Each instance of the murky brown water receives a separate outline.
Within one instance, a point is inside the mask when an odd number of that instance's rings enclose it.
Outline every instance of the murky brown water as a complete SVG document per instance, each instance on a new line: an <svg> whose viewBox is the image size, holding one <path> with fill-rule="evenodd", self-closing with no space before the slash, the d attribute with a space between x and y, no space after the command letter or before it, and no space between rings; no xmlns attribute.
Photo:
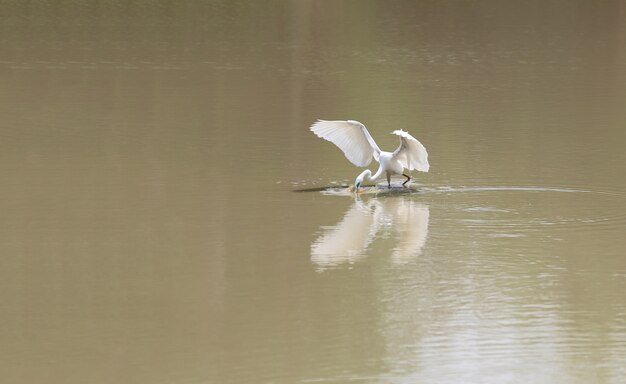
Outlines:
<svg viewBox="0 0 626 384"><path fill-rule="evenodd" d="M0 2L0 378L6 383L442 383L619 383L626 375L626 6L620 1L555 1L288 2ZM430 151L431 173L414 174L419 193L355 197L331 192L296 193L292 190L347 184L360 172L331 144L315 137L306 128L318 118L362 120L383 149L395 149L397 139L386 133L401 127L418 137Z"/></svg>

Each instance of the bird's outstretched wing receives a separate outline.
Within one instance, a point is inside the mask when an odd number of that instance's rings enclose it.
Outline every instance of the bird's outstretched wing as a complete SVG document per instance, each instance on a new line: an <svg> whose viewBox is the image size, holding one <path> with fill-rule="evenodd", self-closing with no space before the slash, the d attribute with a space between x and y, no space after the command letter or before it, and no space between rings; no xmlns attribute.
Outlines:
<svg viewBox="0 0 626 384"><path fill-rule="evenodd" d="M347 158L354 164L361 167L369 165L372 159L378 160L381 151L363 124L357 121L352 120L344 121L329 121L319 120L311 126L310 130L318 136L335 144L342 150Z"/></svg>
<svg viewBox="0 0 626 384"><path fill-rule="evenodd" d="M407 132L400 130L396 130L391 133L400 137L400 146L394 151L393 156L395 158L401 163L404 168L411 170L416 170L428 173L429 169L428 154L424 146L416 139Z"/></svg>

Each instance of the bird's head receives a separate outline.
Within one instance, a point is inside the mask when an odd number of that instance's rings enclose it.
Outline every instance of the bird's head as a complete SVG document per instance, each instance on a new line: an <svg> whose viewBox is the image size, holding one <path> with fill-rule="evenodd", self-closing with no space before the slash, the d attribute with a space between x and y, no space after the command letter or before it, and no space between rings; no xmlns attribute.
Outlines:
<svg viewBox="0 0 626 384"><path fill-rule="evenodd" d="M359 193L359 188L360 188L363 182L364 178L364 174L360 174L355 180L355 192Z"/></svg>

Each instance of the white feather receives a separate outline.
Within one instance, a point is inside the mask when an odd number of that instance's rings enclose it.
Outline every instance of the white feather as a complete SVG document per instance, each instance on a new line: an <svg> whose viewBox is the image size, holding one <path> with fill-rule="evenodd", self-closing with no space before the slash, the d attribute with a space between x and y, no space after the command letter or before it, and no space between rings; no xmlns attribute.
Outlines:
<svg viewBox="0 0 626 384"><path fill-rule="evenodd" d="M329 121L319 120L310 127L310 130L318 136L335 144L343 151L348 160L357 166L364 167L371 163L372 158L378 160L381 151L363 124L357 121L350 120L346 121Z"/></svg>
<svg viewBox="0 0 626 384"><path fill-rule="evenodd" d="M400 130L396 130L391 133L400 137L400 146L393 152L393 157L398 160L403 167L410 170L416 170L428 173L429 169L428 154L424 146L416 139L407 132Z"/></svg>

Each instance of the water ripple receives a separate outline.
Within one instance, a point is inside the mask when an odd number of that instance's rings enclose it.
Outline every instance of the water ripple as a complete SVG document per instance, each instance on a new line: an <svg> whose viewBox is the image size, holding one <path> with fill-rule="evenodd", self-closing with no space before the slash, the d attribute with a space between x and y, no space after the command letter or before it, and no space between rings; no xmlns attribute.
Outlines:
<svg viewBox="0 0 626 384"><path fill-rule="evenodd" d="M488 236L496 238L512 238L523 237L528 232L542 231L547 228L558 230L590 230L623 228L626 224L626 192L612 188L564 186L424 186L413 185L409 188L401 188L393 187L389 189L378 185L363 190L359 195L363 197L408 194L419 196L432 196L429 200L436 204L438 195L453 197L461 193L464 197L459 202L461 210L468 214L456 219L465 229L486 231ZM355 196L352 191L345 187L326 187L315 190L327 195L342 196ZM466 205L473 201L471 195L477 195L476 204Z"/></svg>

